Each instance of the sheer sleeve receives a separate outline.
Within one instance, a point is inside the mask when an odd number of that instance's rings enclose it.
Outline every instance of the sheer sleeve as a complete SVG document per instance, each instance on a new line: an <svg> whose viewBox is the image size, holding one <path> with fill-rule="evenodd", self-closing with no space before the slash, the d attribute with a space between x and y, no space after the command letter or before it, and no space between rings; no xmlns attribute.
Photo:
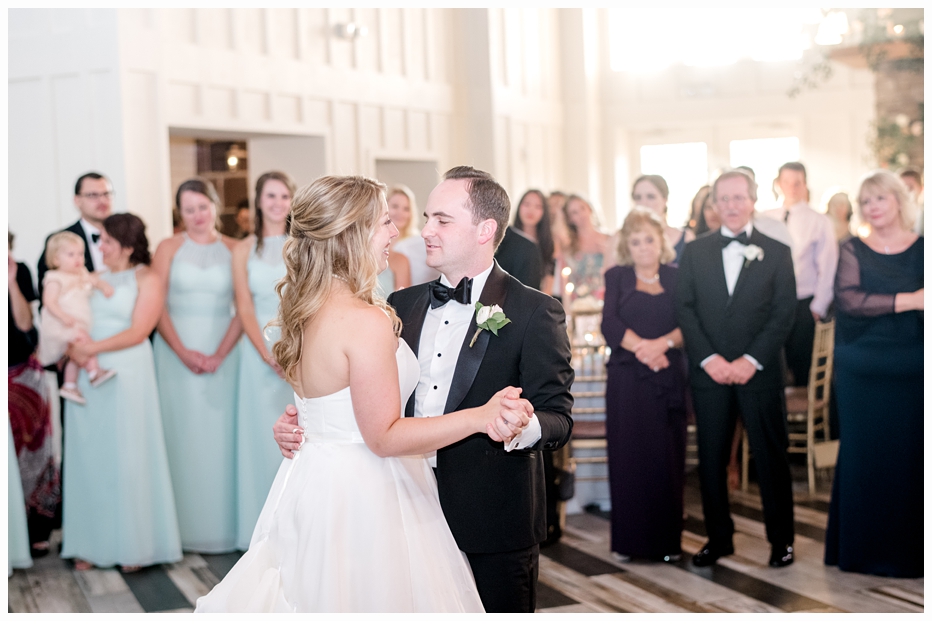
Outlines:
<svg viewBox="0 0 932 630"><path fill-rule="evenodd" d="M885 294L868 292L862 289L861 282L861 262L858 258L855 246L855 239L851 238L841 245L839 259L835 281L835 299L838 310L852 316L863 317L873 317L893 313L894 309L895 293Z"/></svg>

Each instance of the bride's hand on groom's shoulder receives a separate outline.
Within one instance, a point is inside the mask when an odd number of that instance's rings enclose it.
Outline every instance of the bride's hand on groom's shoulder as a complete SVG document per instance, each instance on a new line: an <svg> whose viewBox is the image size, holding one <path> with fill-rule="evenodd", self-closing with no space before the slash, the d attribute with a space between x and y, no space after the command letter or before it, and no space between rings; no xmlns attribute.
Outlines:
<svg viewBox="0 0 932 630"><path fill-rule="evenodd" d="M294 455L292 451L299 450L303 442L303 429L298 426L297 408L290 404L285 407L285 412L278 418L273 426L273 436L284 457L291 459Z"/></svg>

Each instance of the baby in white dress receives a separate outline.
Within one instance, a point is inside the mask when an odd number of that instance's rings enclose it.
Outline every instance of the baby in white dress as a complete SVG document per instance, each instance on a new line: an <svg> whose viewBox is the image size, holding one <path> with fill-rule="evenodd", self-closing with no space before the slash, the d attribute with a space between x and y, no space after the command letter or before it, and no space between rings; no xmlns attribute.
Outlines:
<svg viewBox="0 0 932 630"><path fill-rule="evenodd" d="M90 296L95 289L100 290L107 298L113 295L114 289L96 274L87 271L84 261L84 241L77 235L71 232L62 232L52 236L47 243L46 260L49 270L44 277L42 291L43 304L39 329L38 359L42 365L57 363L65 354L69 344L79 341L88 341L92 322ZM85 404L85 400L77 385L77 378L81 368L70 359L64 367L64 384L60 391L62 397L79 404ZM96 357L92 357L85 365L92 386L97 387L117 374L112 370L101 370Z"/></svg>

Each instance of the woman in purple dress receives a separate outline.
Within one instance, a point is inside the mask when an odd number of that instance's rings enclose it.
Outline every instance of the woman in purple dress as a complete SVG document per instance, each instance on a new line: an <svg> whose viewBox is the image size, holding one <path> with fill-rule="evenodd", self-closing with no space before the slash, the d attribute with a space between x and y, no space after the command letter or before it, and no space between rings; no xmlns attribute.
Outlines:
<svg viewBox="0 0 932 630"><path fill-rule="evenodd" d="M682 336L675 317L676 268L668 265L676 257L665 235L664 225L652 212L636 209L628 214L619 235L618 258L620 264L605 273L605 298L601 329L611 353L607 366L606 403L606 426L612 523L611 550L622 560L638 558L670 562L679 559L681 547L686 436L685 365L682 350Z"/></svg>

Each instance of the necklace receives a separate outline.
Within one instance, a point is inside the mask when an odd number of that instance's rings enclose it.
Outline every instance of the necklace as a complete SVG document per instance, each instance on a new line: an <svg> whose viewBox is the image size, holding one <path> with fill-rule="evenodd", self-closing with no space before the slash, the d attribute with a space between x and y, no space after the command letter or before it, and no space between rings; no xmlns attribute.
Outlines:
<svg viewBox="0 0 932 630"><path fill-rule="evenodd" d="M656 283L659 279L659 273L655 273L652 278L645 278L640 275L635 271L636 278L647 284L652 284Z"/></svg>

